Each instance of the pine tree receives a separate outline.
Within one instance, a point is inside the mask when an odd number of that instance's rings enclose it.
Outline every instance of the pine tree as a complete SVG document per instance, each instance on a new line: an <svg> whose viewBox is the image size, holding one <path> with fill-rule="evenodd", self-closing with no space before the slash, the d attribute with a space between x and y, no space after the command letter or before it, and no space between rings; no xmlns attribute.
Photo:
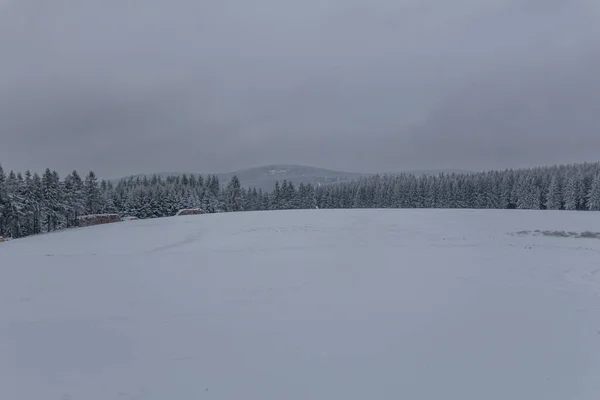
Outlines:
<svg viewBox="0 0 600 400"><path fill-rule="evenodd" d="M551 180L550 184L548 188L547 195L546 206L548 210L560 210L562 206L562 196L561 185L559 180L557 176L553 176Z"/></svg>
<svg viewBox="0 0 600 400"><path fill-rule="evenodd" d="M564 206L565 210L576 210L578 205L579 199L578 187L577 178L575 175L571 175L566 181L565 186L563 190L564 202Z"/></svg>
<svg viewBox="0 0 600 400"><path fill-rule="evenodd" d="M282 209L282 191L278 180L275 183L274 189L271 195L270 208L272 210L278 210Z"/></svg>
<svg viewBox="0 0 600 400"><path fill-rule="evenodd" d="M22 212L22 219L23 235L30 235L40 233L41 230L39 222L40 216L40 209L41 209L39 201L31 172L28 169L25 174L24 182L21 189L21 195L24 200L24 204Z"/></svg>
<svg viewBox="0 0 600 400"><path fill-rule="evenodd" d="M109 214L118 213L118 210L114 202L115 196L113 183L103 180L101 184L102 191L101 195L102 199L102 208L101 212L105 214ZM151 187L157 187L156 185Z"/></svg>
<svg viewBox="0 0 600 400"><path fill-rule="evenodd" d="M93 171L90 171L88 175L86 176L84 184L85 208L86 214L100 214L102 207L102 199L100 190L96 175Z"/></svg>
<svg viewBox="0 0 600 400"><path fill-rule="evenodd" d="M0 236L5 236L5 228L7 213L8 203L6 183L6 175L0 163Z"/></svg>
<svg viewBox="0 0 600 400"><path fill-rule="evenodd" d="M57 201L56 206L55 213L57 217L54 222L54 230L60 229L64 229L66 225L66 221L65 217L66 213L66 207L65 200L64 185L60 178L59 174L53 170L52 175L53 184L57 191Z"/></svg>
<svg viewBox="0 0 600 400"><path fill-rule="evenodd" d="M588 210L587 201L587 195L588 191L586 188L585 180L585 176L580 173L577 178L577 210Z"/></svg>
<svg viewBox="0 0 600 400"><path fill-rule="evenodd" d="M67 227L76 226L78 217L84 215L86 212L86 202L83 182L80 176L76 170L75 170L65 178L64 184L64 188L66 215L65 215Z"/></svg>
<svg viewBox="0 0 600 400"><path fill-rule="evenodd" d="M43 194L43 189L41 177L36 173L34 173L32 179L32 194L34 197L34 222L33 220L34 233L37 234L42 233L42 216Z"/></svg>
<svg viewBox="0 0 600 400"><path fill-rule="evenodd" d="M226 210L232 212L243 211L244 199L242 195L242 191L240 182L237 176L234 175L229 182L225 190L225 194Z"/></svg>
<svg viewBox="0 0 600 400"><path fill-rule="evenodd" d="M5 217L5 226L4 228L6 236L14 238L18 238L22 236L21 221L20 219L21 213L24 207L24 200L21 196L21 191L19 185L19 180L16 174L11 170L6 179L5 188L6 186Z"/></svg>
<svg viewBox="0 0 600 400"><path fill-rule="evenodd" d="M26 236L31 234L28 224L28 217L27 202L25 181L22 174L19 171L16 175L16 184L13 189L17 199L19 199L18 206L16 209L17 222L18 226L18 232L17 236L20 237Z"/></svg>
<svg viewBox="0 0 600 400"><path fill-rule="evenodd" d="M535 183L533 176L527 174L523 175L519 183L519 186L517 202L517 207L520 209L540 209L541 203L541 190Z"/></svg>
<svg viewBox="0 0 600 400"><path fill-rule="evenodd" d="M594 178L591 187L590 191L587 196L588 201L587 203L590 211L600 211L600 174L597 174Z"/></svg>
<svg viewBox="0 0 600 400"><path fill-rule="evenodd" d="M292 182L290 181L284 180L281 187L280 198L280 209L292 209L297 208L296 197L296 191Z"/></svg>
<svg viewBox="0 0 600 400"><path fill-rule="evenodd" d="M514 178L512 170L508 170L503 173L501 180L500 189L500 207L507 209L516 208L516 203L513 199L512 192L513 194Z"/></svg>
<svg viewBox="0 0 600 400"><path fill-rule="evenodd" d="M58 229L61 225L62 217L61 212L64 213L64 205L62 202L62 191L60 185L60 181L57 173L46 169L42 177L42 205L41 203L43 230L49 232Z"/></svg>
<svg viewBox="0 0 600 400"><path fill-rule="evenodd" d="M205 212L213 213L221 211L221 206L219 198L221 190L220 189L220 185L217 175L211 175L206 179L204 187L204 194L202 200L202 207Z"/></svg>

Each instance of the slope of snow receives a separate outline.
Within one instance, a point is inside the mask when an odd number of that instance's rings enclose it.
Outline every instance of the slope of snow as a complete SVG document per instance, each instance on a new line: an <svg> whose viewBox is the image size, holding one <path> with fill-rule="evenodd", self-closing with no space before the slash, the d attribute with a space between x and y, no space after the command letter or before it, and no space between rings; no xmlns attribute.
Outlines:
<svg viewBox="0 0 600 400"><path fill-rule="evenodd" d="M600 231L600 214L560 212L392 210L312 210L191 216L128 222L70 230L0 244L0 398L13 400L206 399L489 399L598 400L600 393L600 240L513 234L522 231Z"/></svg>

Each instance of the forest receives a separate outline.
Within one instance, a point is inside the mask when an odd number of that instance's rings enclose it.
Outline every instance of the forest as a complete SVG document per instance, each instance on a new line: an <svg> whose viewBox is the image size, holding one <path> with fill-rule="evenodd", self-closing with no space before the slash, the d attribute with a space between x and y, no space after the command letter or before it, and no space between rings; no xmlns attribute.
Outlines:
<svg viewBox="0 0 600 400"><path fill-rule="evenodd" d="M0 165L0 236L16 238L78 226L77 219L82 215L113 213L141 218L155 218L175 215L178 210L186 208L201 208L208 213L270 210L331 208L450 208L559 210L600 211L600 163L577 164L465 174L416 175L403 173L392 175L375 175L351 181L324 185L300 184L296 187L289 181L276 182L274 189L270 192L243 187L236 176L223 185L215 175L191 175L171 176L163 179L158 176L127 178L116 181L99 180L93 170L83 177L75 170L62 179L57 172L47 169L40 175L31 171L6 173Z"/></svg>

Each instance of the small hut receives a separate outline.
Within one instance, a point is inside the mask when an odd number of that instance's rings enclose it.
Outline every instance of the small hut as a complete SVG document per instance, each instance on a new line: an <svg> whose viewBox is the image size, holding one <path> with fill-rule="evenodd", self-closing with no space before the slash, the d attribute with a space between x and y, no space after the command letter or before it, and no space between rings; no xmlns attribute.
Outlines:
<svg viewBox="0 0 600 400"><path fill-rule="evenodd" d="M77 226L81 227L85 227L95 225L111 223L118 222L122 221L118 214L93 214L91 215L87 215L81 216L77 218Z"/></svg>

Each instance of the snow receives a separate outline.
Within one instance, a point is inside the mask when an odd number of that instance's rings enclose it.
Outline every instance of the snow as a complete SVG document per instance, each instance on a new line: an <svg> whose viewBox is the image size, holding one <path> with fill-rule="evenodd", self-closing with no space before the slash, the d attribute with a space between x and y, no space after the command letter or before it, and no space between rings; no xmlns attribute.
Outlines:
<svg viewBox="0 0 600 400"><path fill-rule="evenodd" d="M30 237L0 244L0 399L110 400L143 399L491 399L598 400L600 389L600 239L516 234L527 231L599 232L600 215L592 212L424 210L310 210L300 211L226 213L138 221L134 224L107 224Z"/></svg>

